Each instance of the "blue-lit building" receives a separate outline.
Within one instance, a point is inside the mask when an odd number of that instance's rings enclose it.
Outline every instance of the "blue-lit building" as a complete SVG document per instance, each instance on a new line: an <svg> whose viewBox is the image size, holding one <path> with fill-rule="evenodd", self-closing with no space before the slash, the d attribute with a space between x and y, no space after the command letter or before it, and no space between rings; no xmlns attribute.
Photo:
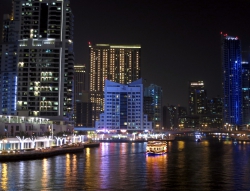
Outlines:
<svg viewBox="0 0 250 191"><path fill-rule="evenodd" d="M238 37L232 37L225 34L221 34L222 61L223 83L223 122L225 127L229 126L230 127L234 127L242 125L242 75L241 52L241 43Z"/></svg>
<svg viewBox="0 0 250 191"><path fill-rule="evenodd" d="M0 96L0 114L5 115L16 115L17 88L17 65L18 53L17 55L18 49L18 38L17 34L18 34L17 30L15 26L16 25L16 21L14 21L10 15L5 14L3 18L2 44L0 46L0 89L1 87Z"/></svg>

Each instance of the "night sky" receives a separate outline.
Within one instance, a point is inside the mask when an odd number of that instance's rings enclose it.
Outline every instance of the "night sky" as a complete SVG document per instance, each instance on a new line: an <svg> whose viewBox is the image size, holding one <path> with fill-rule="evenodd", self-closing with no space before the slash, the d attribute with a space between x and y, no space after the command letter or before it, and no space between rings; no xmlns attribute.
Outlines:
<svg viewBox="0 0 250 191"><path fill-rule="evenodd" d="M71 0L71 6L75 17L74 40L74 47L76 63L83 64L88 64L88 42L94 43L113 43L130 44L137 43L142 45L142 77L147 80L147 85L152 83L163 87L164 104L167 104L187 106L188 94L188 81L203 80L205 84L209 98L219 95L222 95L221 90L221 74L220 31L232 36L238 36L242 42L242 50L249 50L250 42L250 26L249 22L250 14L250 1L246 0L184 0L180 1L176 0L166 0L161 2L152 0ZM11 0L0 0L0 15L11 12ZM2 24L2 16L0 21Z"/></svg>

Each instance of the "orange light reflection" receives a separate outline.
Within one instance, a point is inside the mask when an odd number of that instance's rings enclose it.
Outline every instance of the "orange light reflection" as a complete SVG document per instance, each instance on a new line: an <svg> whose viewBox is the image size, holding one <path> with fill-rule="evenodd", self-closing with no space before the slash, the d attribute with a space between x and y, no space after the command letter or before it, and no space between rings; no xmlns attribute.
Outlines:
<svg viewBox="0 0 250 191"><path fill-rule="evenodd" d="M8 190L7 181L8 183L8 177L7 164L5 163L3 163L1 169L1 177L0 175L1 179L0 177L1 183L1 190Z"/></svg>

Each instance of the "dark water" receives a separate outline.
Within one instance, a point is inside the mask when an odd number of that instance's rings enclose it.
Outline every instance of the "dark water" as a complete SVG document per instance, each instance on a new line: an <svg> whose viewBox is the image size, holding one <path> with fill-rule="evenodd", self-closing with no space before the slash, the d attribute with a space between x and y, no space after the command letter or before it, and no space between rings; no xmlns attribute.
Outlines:
<svg viewBox="0 0 250 191"><path fill-rule="evenodd" d="M195 143L193 137L185 137L168 144L169 153L163 156L147 157L144 154L146 143L102 143L99 148L87 148L85 153L61 155L56 157L39 160L15 162L0 163L0 168L1 172L0 179L0 190L86 190L189 190L250 190L250 143L246 144L242 143L235 145L230 141L222 141L212 138L203 139L202 143Z"/></svg>

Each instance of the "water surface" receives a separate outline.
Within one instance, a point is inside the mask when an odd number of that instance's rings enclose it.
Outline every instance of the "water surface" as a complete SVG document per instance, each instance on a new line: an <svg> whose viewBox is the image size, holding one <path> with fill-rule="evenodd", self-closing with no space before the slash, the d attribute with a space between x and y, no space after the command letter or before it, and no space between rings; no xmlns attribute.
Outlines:
<svg viewBox="0 0 250 191"><path fill-rule="evenodd" d="M39 160L0 163L0 190L103 190L198 190L250 190L250 144L242 143L234 145L231 141L220 141L214 138L206 138L200 143L196 143L193 137L184 137L168 143L168 153L162 156L152 157L145 156L146 143L102 143L99 148L86 148L85 152L74 154L67 154Z"/></svg>

